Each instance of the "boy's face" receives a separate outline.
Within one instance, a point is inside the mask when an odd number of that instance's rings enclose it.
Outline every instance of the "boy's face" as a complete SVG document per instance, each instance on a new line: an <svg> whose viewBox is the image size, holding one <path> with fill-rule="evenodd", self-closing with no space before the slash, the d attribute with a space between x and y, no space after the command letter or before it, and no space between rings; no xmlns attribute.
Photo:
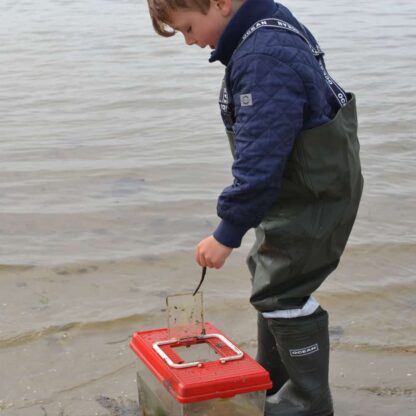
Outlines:
<svg viewBox="0 0 416 416"><path fill-rule="evenodd" d="M192 45L196 44L202 48L208 46L214 50L222 33L231 18L233 14L232 0L212 0L207 15L197 10L187 9L179 9L175 10L170 13L169 26L183 34L185 41L188 45Z"/></svg>

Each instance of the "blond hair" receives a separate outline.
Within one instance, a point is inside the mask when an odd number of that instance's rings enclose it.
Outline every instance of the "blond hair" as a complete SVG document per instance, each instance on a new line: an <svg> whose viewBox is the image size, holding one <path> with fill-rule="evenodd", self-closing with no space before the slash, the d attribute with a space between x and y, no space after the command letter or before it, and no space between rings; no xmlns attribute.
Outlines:
<svg viewBox="0 0 416 416"><path fill-rule="evenodd" d="M149 11L153 26L156 32L160 35L166 37L174 36L175 31L170 28L169 23L169 16L171 12L180 9L180 8L193 10L197 10L206 15L210 7L210 0L148 0Z"/></svg>

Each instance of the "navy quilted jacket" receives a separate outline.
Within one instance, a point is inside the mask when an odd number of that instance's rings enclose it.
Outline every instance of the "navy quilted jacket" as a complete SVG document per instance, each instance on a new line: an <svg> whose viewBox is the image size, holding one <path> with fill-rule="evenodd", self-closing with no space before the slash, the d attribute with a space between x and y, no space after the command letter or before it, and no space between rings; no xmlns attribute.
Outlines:
<svg viewBox="0 0 416 416"><path fill-rule="evenodd" d="M232 103L234 119L232 125L225 119L226 128L232 128L235 134L235 158L232 168L234 183L224 189L218 200L217 210L221 221L213 236L223 244L230 247L239 247L244 234L251 228L258 226L266 212L277 202L285 163L292 150L294 142L300 131L318 126L331 120L340 107L324 78L323 73L305 41L294 33L267 27L257 30L238 47L244 33L258 20L271 17L284 20L303 32L312 43L317 44L310 32L298 22L287 8L270 0L246 0L227 26L210 58L210 62L220 60L226 67L226 83L229 99ZM251 99L248 105L242 105L242 95Z"/></svg>

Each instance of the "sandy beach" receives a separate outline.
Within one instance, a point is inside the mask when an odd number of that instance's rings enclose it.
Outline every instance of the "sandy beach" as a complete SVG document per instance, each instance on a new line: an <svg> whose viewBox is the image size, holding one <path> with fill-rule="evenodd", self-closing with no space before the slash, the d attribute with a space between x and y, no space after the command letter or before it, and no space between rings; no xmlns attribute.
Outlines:
<svg viewBox="0 0 416 416"><path fill-rule="evenodd" d="M27 315L38 316L40 325L37 331L28 330L0 343L0 359L7 383L2 382L0 409L5 416L71 416L115 415L132 416L138 414L136 375L137 358L128 346L133 331L166 327L165 295L193 289L182 284L174 288L177 275L196 275L195 284L198 279L198 268L188 261L191 252L183 252L177 257L151 257L122 264L111 262L105 265L105 273L98 267L91 264L78 269L71 266L53 268L29 267L18 270L2 267L0 275L4 291L11 295L9 301L2 296L2 311L15 318L15 324L22 326ZM330 300L338 285L346 276L347 265L355 260L347 253L341 267L320 291L317 297L330 313L330 328L332 348L330 376L337 416L397 415L413 416L416 397L415 345L379 346L349 342L360 334L360 326L355 330L351 320L342 313L350 300L340 298L334 303ZM242 279L237 292L231 283L241 270L242 255L235 254L221 271L209 271L203 287L206 319L218 326L244 350L254 356L256 348L256 316L247 299L249 288L249 279ZM122 298L126 301L124 317L108 319L100 308L100 303ZM72 315L85 302L91 302L91 322L69 322L60 326L61 315ZM137 296L138 272L142 281L160 276L160 284L154 285L146 297ZM374 335L385 333L386 340L389 336L387 328L378 328ZM356 267L365 265L362 258L356 257ZM70 291L77 286L82 298ZM368 331L377 320L365 324ZM402 324L396 315L398 330ZM137 314L138 309L146 312ZM218 293L218 285L223 287ZM411 313L410 308L403 312Z"/></svg>

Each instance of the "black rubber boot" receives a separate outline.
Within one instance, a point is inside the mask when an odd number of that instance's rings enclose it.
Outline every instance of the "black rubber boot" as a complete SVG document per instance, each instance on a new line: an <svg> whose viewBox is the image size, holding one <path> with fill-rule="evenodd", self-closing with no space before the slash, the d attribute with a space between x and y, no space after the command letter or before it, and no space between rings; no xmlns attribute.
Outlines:
<svg viewBox="0 0 416 416"><path fill-rule="evenodd" d="M275 339L269 329L267 319L263 317L261 313L258 313L257 328L257 337L258 343L256 361L261 365L269 372L273 385L271 389L267 391L267 395L271 395L277 392L286 382L289 378L287 371L282 362L277 348Z"/></svg>
<svg viewBox="0 0 416 416"><path fill-rule="evenodd" d="M278 392L266 398L265 416L330 416L333 412L333 405L328 382L329 350L328 315L320 306L315 313L309 316L290 319L267 319L269 330L273 334L282 361L289 375L289 379Z"/></svg>

